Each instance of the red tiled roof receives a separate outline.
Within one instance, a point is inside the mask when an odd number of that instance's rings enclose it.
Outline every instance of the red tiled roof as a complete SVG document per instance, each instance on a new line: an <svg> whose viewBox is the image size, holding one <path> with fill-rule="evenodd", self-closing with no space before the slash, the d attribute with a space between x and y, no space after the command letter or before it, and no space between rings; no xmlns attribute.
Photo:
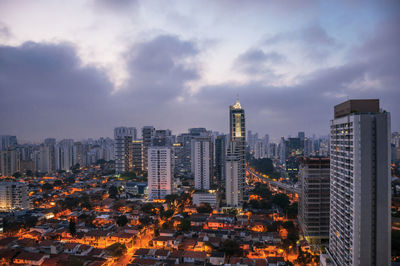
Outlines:
<svg viewBox="0 0 400 266"><path fill-rule="evenodd" d="M46 254L35 253L31 253L23 251L16 257L16 259L23 260L38 261L42 259L45 255Z"/></svg>
<svg viewBox="0 0 400 266"><path fill-rule="evenodd" d="M147 259L135 258L132 262L132 264L141 265L154 265L159 261L151 259Z"/></svg>
<svg viewBox="0 0 400 266"><path fill-rule="evenodd" d="M206 252L190 251L184 251L183 256L184 257L189 258L206 259L207 257Z"/></svg>

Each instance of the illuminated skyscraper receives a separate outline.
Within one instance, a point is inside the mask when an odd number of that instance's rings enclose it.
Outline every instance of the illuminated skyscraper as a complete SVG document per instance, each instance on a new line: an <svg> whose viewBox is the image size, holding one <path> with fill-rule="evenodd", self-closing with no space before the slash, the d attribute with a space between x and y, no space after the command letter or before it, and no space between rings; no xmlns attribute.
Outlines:
<svg viewBox="0 0 400 266"><path fill-rule="evenodd" d="M245 194L245 181L246 177L245 160L245 148L246 142L245 115L244 108L243 110L240 103L238 99L235 104L230 107L230 143L228 147L227 156L227 164L226 169L227 181L232 178L237 179L237 187L233 187L231 191L226 190L227 205L228 204L228 198L237 198L239 206L245 201L243 200L247 200L247 196ZM232 172L232 169L237 169L237 174ZM228 195L229 193L237 194L237 196ZM236 179L232 182L236 185ZM231 174L228 173L229 170Z"/></svg>

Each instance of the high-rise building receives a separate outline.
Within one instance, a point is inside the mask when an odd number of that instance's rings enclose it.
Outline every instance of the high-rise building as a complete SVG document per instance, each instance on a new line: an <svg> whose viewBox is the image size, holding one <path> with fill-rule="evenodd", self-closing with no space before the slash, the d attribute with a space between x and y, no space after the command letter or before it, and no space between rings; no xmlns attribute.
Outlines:
<svg viewBox="0 0 400 266"><path fill-rule="evenodd" d="M85 145L81 142L75 142L73 148L73 163L74 165L79 164L79 166L83 166L87 165L87 156L88 150L86 149L86 145Z"/></svg>
<svg viewBox="0 0 400 266"><path fill-rule="evenodd" d="M10 147L0 152L0 167L1 175L6 176L11 176L16 173L20 171L20 155L18 150L14 147Z"/></svg>
<svg viewBox="0 0 400 266"><path fill-rule="evenodd" d="M143 157L144 166L144 170L148 171L148 149L151 145L152 139L154 135L155 131L155 128L152 126L146 126L142 128L142 133L143 149L144 159Z"/></svg>
<svg viewBox="0 0 400 266"><path fill-rule="evenodd" d="M334 118L330 124L331 134L330 141L331 145L330 160L331 164L330 173L330 231L328 253L335 265L390 265L391 257L391 222L390 211L391 197L390 184L391 180L390 175L390 113L380 110L379 100L350 100L335 106L334 111Z"/></svg>
<svg viewBox="0 0 400 266"><path fill-rule="evenodd" d="M132 151L131 153L132 145L132 141L136 139L136 128L132 127L129 128L125 127L119 127L114 129L114 133L115 145L114 149L115 153L115 169L117 173L121 173L131 171L132 165Z"/></svg>
<svg viewBox="0 0 400 266"><path fill-rule="evenodd" d="M167 129L165 130L156 130L153 136L152 141L152 146L172 146L173 143L171 130Z"/></svg>
<svg viewBox="0 0 400 266"><path fill-rule="evenodd" d="M284 138L285 137L281 137L281 139L279 145L279 156L280 162L282 165L286 163L286 142Z"/></svg>
<svg viewBox="0 0 400 266"><path fill-rule="evenodd" d="M248 198L245 194L245 185L246 178L245 157L246 139L245 118L245 114L244 110L241 105L238 99L235 104L230 107L230 140L231 144L229 144L228 151L230 158L229 164L230 170L233 168L237 169L237 174L230 175L226 172L228 183L228 176L231 178L237 178L238 180L234 180L233 183L237 182L238 186L237 190L232 191L230 192L239 194L234 196L233 197L238 199L238 204L241 205ZM226 193L227 199L228 203L228 187ZM232 158L236 156L236 159ZM236 160L237 162L237 168L236 165ZM227 166L227 170L228 172L228 165ZM230 194L229 197L232 197Z"/></svg>
<svg viewBox="0 0 400 266"><path fill-rule="evenodd" d="M211 153L212 148L211 137L196 137L191 140L191 150L192 172L194 177L195 185L195 190L209 190L210 188L212 168L212 162L211 158L212 152Z"/></svg>
<svg viewBox="0 0 400 266"><path fill-rule="evenodd" d="M257 159L261 159L266 157L265 154L265 142L262 140L257 140L255 141L254 150L254 158Z"/></svg>
<svg viewBox="0 0 400 266"><path fill-rule="evenodd" d="M0 210L5 211L10 211L16 209L29 209L29 202L27 185L25 183L17 182L0 182Z"/></svg>
<svg viewBox="0 0 400 266"><path fill-rule="evenodd" d="M304 141L304 152L303 152L306 157L311 155L313 152L313 143L312 139L308 138L305 138Z"/></svg>
<svg viewBox="0 0 400 266"><path fill-rule="evenodd" d="M150 146L148 150L148 196L149 200L160 199L164 199L166 195L173 194L173 183L172 176L173 178L172 157L171 147L154 146Z"/></svg>
<svg viewBox="0 0 400 266"><path fill-rule="evenodd" d="M16 136L6 135L2 135L1 137L0 135L1 140L0 147L0 151L4 150L10 147L14 147L17 146L17 140Z"/></svg>
<svg viewBox="0 0 400 266"><path fill-rule="evenodd" d="M56 169L59 170L69 171L73 165L73 150L74 140L72 139L64 139L59 142L56 146L55 152L56 164Z"/></svg>
<svg viewBox="0 0 400 266"><path fill-rule="evenodd" d="M225 186L225 194L226 202L227 206L236 207L240 206L241 200L240 196L242 195L240 189L240 158L238 155L238 150L236 146L239 143L230 141L227 151L225 167L226 167L225 171L226 175Z"/></svg>
<svg viewBox="0 0 400 266"><path fill-rule="evenodd" d="M132 156L133 170L138 170L142 171L144 169L143 166L143 156L144 158L143 149L143 141L141 140L133 140L132 143Z"/></svg>
<svg viewBox="0 0 400 266"><path fill-rule="evenodd" d="M299 138L301 142L303 142L305 138L305 132L301 131L299 131L298 134L298 138Z"/></svg>
<svg viewBox="0 0 400 266"><path fill-rule="evenodd" d="M329 223L330 183L329 179L330 173L330 167L329 158L316 157L314 158L302 158L300 165L300 177L299 179L301 183L300 190L299 210L298 215L299 221L306 240L312 245L327 245L329 238Z"/></svg>
<svg viewBox="0 0 400 266"><path fill-rule="evenodd" d="M45 141L45 143L40 145L39 150L39 155L37 158L39 161L37 163L38 168L36 170L39 172L44 173L48 173L48 174L52 173L56 170L56 155L55 144L50 143Z"/></svg>
<svg viewBox="0 0 400 266"><path fill-rule="evenodd" d="M221 135L216 137L215 142L215 158L216 178L217 184L220 186L224 186L225 182L225 168L226 148L226 137L225 135Z"/></svg>
<svg viewBox="0 0 400 266"><path fill-rule="evenodd" d="M270 145L269 136L270 135L266 134L263 139L264 145L265 155L264 153L264 158L271 158L270 151Z"/></svg>

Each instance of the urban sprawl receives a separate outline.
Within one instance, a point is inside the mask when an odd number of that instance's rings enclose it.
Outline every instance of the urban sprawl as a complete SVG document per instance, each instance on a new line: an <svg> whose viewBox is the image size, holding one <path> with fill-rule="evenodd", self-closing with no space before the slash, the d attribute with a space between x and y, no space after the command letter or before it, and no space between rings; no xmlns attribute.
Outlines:
<svg viewBox="0 0 400 266"><path fill-rule="evenodd" d="M318 137L301 131L294 137L283 137L277 142L270 141L268 133L261 138L255 133L246 130L245 111L238 99L229 109L229 134L224 134L203 128L190 128L187 133L173 135L171 130L146 126L138 130L134 127L118 127L114 129L114 139L106 138L81 140L46 138L42 144L19 143L16 136L1 135L0 158L0 265L8 265L258 265L387 265L400 259L400 133L391 131L390 114L379 106L379 100L348 100L333 107L328 136Z"/></svg>

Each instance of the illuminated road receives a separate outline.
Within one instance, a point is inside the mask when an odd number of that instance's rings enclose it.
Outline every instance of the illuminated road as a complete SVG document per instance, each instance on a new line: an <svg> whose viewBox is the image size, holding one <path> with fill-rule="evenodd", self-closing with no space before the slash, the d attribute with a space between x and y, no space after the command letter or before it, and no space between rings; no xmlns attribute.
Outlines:
<svg viewBox="0 0 400 266"><path fill-rule="evenodd" d="M271 185L287 191L293 193L299 194L299 189L298 189L293 186L273 180L273 179L265 177L257 173L252 169L248 167L246 167L246 171L251 175L255 176L262 180L267 182Z"/></svg>

